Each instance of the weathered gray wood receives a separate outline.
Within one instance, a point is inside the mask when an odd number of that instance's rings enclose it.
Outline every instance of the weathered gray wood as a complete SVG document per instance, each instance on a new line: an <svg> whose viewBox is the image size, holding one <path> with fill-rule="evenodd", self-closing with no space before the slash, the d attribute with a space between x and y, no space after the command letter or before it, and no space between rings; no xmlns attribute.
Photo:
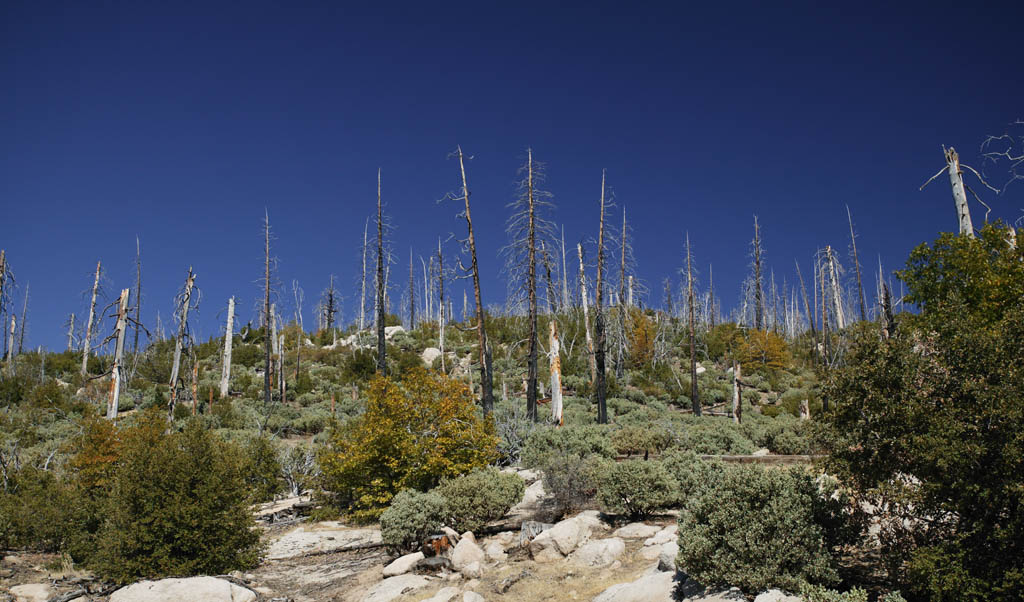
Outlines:
<svg viewBox="0 0 1024 602"><path fill-rule="evenodd" d="M228 309L222 358L222 372L220 384L220 397L225 398L228 394L231 371L231 362L233 338L233 326L235 302L234 297L229 297Z"/></svg>
<svg viewBox="0 0 1024 602"><path fill-rule="evenodd" d="M190 265L187 277L179 311L179 326L175 341L175 348L169 385L171 390L171 394L168 407L169 420L173 420L173 416L178 394L178 380L181 356L188 317L194 285L195 276Z"/></svg>
<svg viewBox="0 0 1024 602"><path fill-rule="evenodd" d="M101 262L98 261L95 274L94 285L92 289L88 320L86 325L85 334L83 341L83 347L81 367L81 375L87 376L87 365L90 349L93 323L95 319L95 308L101 270Z"/></svg>
<svg viewBox="0 0 1024 602"><path fill-rule="evenodd" d="M595 393L598 410L598 424L607 424L608 420L606 404L605 359L605 331L602 304L603 298L604 229L605 213L605 181L606 173L602 169L602 177L600 201L600 215L598 245L597 272L595 295L595 356L596 370Z"/></svg>
<svg viewBox="0 0 1024 602"><path fill-rule="evenodd" d="M974 237L973 226L967 201L966 193L959 161L959 157L955 149L951 147L943 150L947 165L946 170L949 176L958 217L959 229L960 234L970 237Z"/></svg>
<svg viewBox="0 0 1024 602"><path fill-rule="evenodd" d="M734 422L740 425L742 418L741 389L742 388L741 373L741 364L735 360L733 363L733 382L732 403L733 409L732 414Z"/></svg>
<svg viewBox="0 0 1024 602"><path fill-rule="evenodd" d="M111 371L111 390L106 417L109 421L116 418L119 410L119 399L121 388L124 345L127 326L127 315L130 289L123 289L119 298L116 328L116 339L114 361Z"/></svg>
<svg viewBox="0 0 1024 602"><path fill-rule="evenodd" d="M695 308L691 259L691 251L689 239L687 231L686 238L688 303L690 362L691 388L691 405L695 416L700 416L701 412L696 367L695 324Z"/></svg>
<svg viewBox="0 0 1024 602"><path fill-rule="evenodd" d="M549 321L549 362L551 381L551 399L552 421L560 426L562 425L562 408L563 410L561 379L560 344L556 326L556 321L553 319Z"/></svg>
<svg viewBox="0 0 1024 602"><path fill-rule="evenodd" d="M594 350L594 342L591 333L589 318L588 300L584 267L582 245L578 242L577 247L579 262L579 283L581 303L583 312L583 318L585 329L585 334L588 356L588 361L591 377L591 383L596 382L596 368Z"/></svg>

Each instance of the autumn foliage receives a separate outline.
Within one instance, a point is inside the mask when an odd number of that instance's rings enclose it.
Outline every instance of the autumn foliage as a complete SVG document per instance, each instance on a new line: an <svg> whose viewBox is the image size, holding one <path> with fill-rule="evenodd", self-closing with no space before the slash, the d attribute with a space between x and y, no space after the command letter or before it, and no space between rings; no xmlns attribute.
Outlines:
<svg viewBox="0 0 1024 602"><path fill-rule="evenodd" d="M366 411L335 430L319 458L324 478L324 488L333 495L333 503L354 520L376 520L388 506L395 495L405 489L427 490L439 484L442 479L462 475L497 459L497 439L492 422L478 416L471 393L465 384L418 369L404 375L401 382L378 376L370 384Z"/></svg>

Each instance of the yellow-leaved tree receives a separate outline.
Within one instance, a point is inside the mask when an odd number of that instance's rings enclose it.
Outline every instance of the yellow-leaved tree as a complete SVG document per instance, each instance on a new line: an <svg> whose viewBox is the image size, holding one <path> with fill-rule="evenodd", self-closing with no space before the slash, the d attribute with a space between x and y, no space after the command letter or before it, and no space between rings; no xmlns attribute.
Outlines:
<svg viewBox="0 0 1024 602"><path fill-rule="evenodd" d="M324 488L333 495L333 503L355 521L371 521L377 519L398 492L408 488L425 491L435 486L444 478L457 476L488 464L497 458L497 439L492 420L478 415L472 394L466 384L416 368L399 381L377 376L370 384L366 411L334 430L319 456Z"/></svg>

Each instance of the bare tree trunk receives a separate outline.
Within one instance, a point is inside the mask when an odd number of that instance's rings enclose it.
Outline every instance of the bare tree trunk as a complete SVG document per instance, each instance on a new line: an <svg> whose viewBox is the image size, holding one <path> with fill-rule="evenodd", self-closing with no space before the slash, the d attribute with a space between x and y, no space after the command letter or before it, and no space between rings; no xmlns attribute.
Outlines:
<svg viewBox="0 0 1024 602"><path fill-rule="evenodd" d="M133 356L137 356L138 352L139 338L139 333L141 325L141 252L139 240L137 236L137 252L136 265L137 269L136 282L135 310L134 339L132 352Z"/></svg>
<svg viewBox="0 0 1024 602"><path fill-rule="evenodd" d="M412 248L410 247L409 281L409 296L410 330L415 329L415 289Z"/></svg>
<svg viewBox="0 0 1024 602"><path fill-rule="evenodd" d="M87 365L90 349L93 323L95 319L95 308L101 270L101 262L98 261L96 271L89 309L89 317L86 325L85 334L83 341L83 348L81 368L81 375L87 376Z"/></svg>
<svg viewBox="0 0 1024 602"><path fill-rule="evenodd" d="M761 246L759 226L756 214L754 217L754 235L753 246L755 265L754 283L755 309L755 330L765 330L764 317L765 309L764 307L762 279L762 266L761 257L762 253Z"/></svg>
<svg viewBox="0 0 1024 602"><path fill-rule="evenodd" d="M814 346L816 351L818 344L817 335L814 322L814 317L811 310L803 278L800 269L798 261L794 260L800 284L803 301L808 320Z"/></svg>
<svg viewBox="0 0 1024 602"><path fill-rule="evenodd" d="M23 353L26 328L27 326L27 305L29 298L29 289L30 283L26 283L24 300L23 303L23 309L21 317L21 324L19 332L18 345L18 355Z"/></svg>
<svg viewBox="0 0 1024 602"><path fill-rule="evenodd" d="M538 375L537 360L537 301L536 297L535 216L533 181L532 149L528 149L528 272L527 276L529 323L528 363L527 414L531 421L537 422L537 379Z"/></svg>
<svg viewBox="0 0 1024 602"><path fill-rule="evenodd" d="M808 399L804 399L800 403L799 408L800 420L809 420L811 417Z"/></svg>
<svg viewBox="0 0 1024 602"><path fill-rule="evenodd" d="M550 372L551 378L551 398L552 420L561 427L562 424L562 399L561 376L560 353L560 342L558 336L555 320L551 319L549 323L550 336L549 341Z"/></svg>
<svg viewBox="0 0 1024 602"><path fill-rule="evenodd" d="M441 248L441 242L439 237L438 242L438 276L439 298L439 346L441 361L442 372L446 373L445 348L444 349L445 337L445 328L447 320L445 309L444 277L443 262L443 258Z"/></svg>
<svg viewBox="0 0 1024 602"><path fill-rule="evenodd" d="M595 392L598 409L598 424L608 424L606 403L605 360L605 330L602 306L602 302L604 250L605 181L605 172L602 170L602 180L600 202L600 214L595 302L595 328L596 342L595 357L597 378L595 388Z"/></svg>
<svg viewBox="0 0 1024 602"><path fill-rule="evenodd" d="M233 338L233 327L235 300L233 296L229 299L222 362L222 372L220 384L220 397L224 398L228 396L231 368L231 362Z"/></svg>
<svg viewBox="0 0 1024 602"><path fill-rule="evenodd" d="M688 232L686 236L687 258L687 284L688 288L689 328L690 360L691 390L691 399L692 409L695 416L701 416L701 407L699 396L696 366L695 323L695 304L691 263L691 253Z"/></svg>
<svg viewBox="0 0 1024 602"><path fill-rule="evenodd" d="M271 390L271 352L273 344L271 337L271 323L273 319L270 300L271 294L269 239L269 215L265 210L265 222L264 226L265 236L265 268L264 289L263 310L265 318L264 331L264 397L265 411L269 410L272 401Z"/></svg>
<svg viewBox="0 0 1024 602"><path fill-rule="evenodd" d="M716 313L713 290L713 266L709 263L709 306L710 328L714 328L716 320Z"/></svg>
<svg viewBox="0 0 1024 602"><path fill-rule="evenodd" d="M190 265L185 285L185 288L181 303L179 326L175 341L175 348L169 385L171 390L171 396L168 407L169 420L173 420L174 409L177 401L178 390L177 386L183 342L186 333L188 316L194 284L195 276Z"/></svg>
<svg viewBox="0 0 1024 602"><path fill-rule="evenodd" d="M733 407L733 419L735 423L740 424L742 417L741 392L742 385L741 382L741 367L740 363L733 360L733 397L732 401Z"/></svg>
<svg viewBox="0 0 1024 602"><path fill-rule="evenodd" d="M68 337L67 351L71 352L73 348L74 325L75 321L75 314L71 312L69 320Z"/></svg>
<svg viewBox="0 0 1024 602"><path fill-rule="evenodd" d="M198 404L198 358L193 358L191 387L192 399L192 405L191 412L192 416L196 416L197 412Z"/></svg>
<svg viewBox="0 0 1024 602"><path fill-rule="evenodd" d="M277 321L276 304L271 304L270 309L270 328L272 344L272 354L276 356L282 353L279 343L278 338Z"/></svg>
<svg viewBox="0 0 1024 602"><path fill-rule="evenodd" d="M583 259L582 245L578 243L577 248L579 263L579 285L581 302L583 313L583 317L588 355L588 362L590 370L592 387L596 380L596 368L594 350L594 343L591 333L589 317L587 291Z"/></svg>
<svg viewBox="0 0 1024 602"><path fill-rule="evenodd" d="M283 333L279 335L279 345L280 353L277 360L279 380L279 386L280 400L282 404L287 403L286 392L286 382L284 366L285 340L285 336Z"/></svg>
<svg viewBox="0 0 1024 602"><path fill-rule="evenodd" d="M9 370L13 375L13 365L11 364L14 353L14 337L16 330L16 316L12 313L10 317L10 329L8 333L7 355L6 356L9 366Z"/></svg>
<svg viewBox="0 0 1024 602"><path fill-rule="evenodd" d="M770 280L772 303L772 332L777 333L778 331L778 298L776 286L774 278L774 271L773 268L770 272Z"/></svg>
<svg viewBox="0 0 1024 602"><path fill-rule="evenodd" d="M623 304L626 298L626 278L625 274L626 242L627 225L625 208L623 208L623 214L622 229L620 234L621 240L620 272L618 297L617 302L617 313L619 333L616 348L616 357L615 368L617 379L622 379L624 372L624 360L626 341L626 309Z"/></svg>
<svg viewBox="0 0 1024 602"><path fill-rule="evenodd" d="M376 319L377 341L377 373L383 376L386 371L385 313L385 294L383 232L383 219L381 195L381 172L379 168L378 173L377 225L377 288L376 295L377 315Z"/></svg>
<svg viewBox="0 0 1024 602"><path fill-rule="evenodd" d="M959 156L951 146L948 150L944 149L944 154L947 164L947 170L950 180L954 199L958 215L959 227L960 234L970 237L974 237L972 222L969 209L959 161Z"/></svg>
<svg viewBox="0 0 1024 602"><path fill-rule="evenodd" d="M474 234L470 209L470 197L464 164L464 156L460 146L456 150L459 160L461 177L462 181L462 194L465 204L464 216L467 224L468 234L467 240L471 258L471 268L474 290L477 328L480 363L481 389L481 403L484 416L490 415L493 409L492 375L490 364L490 354L487 340L484 309L481 294L479 272Z"/></svg>
<svg viewBox="0 0 1024 602"><path fill-rule="evenodd" d="M113 366L111 370L111 392L106 417L109 421L115 419L118 413L119 401L122 379L121 374L126 330L127 326L127 315L130 289L123 289L119 298L116 328L116 340Z"/></svg>
<svg viewBox="0 0 1024 602"><path fill-rule="evenodd" d="M367 241L368 217L364 225L364 235L362 251L361 291L360 298L359 323L359 330L362 331L365 327L365 314L366 278L366 259Z"/></svg>
<svg viewBox="0 0 1024 602"><path fill-rule="evenodd" d="M569 278L566 266L566 258L564 232L564 225L561 228L561 243L562 265L561 281L562 285L562 306L564 312L570 307L568 283Z"/></svg>
<svg viewBox="0 0 1024 602"><path fill-rule="evenodd" d="M845 326L845 316L843 311L841 294L835 260L831 247L827 245L826 250L826 254L829 267L829 275L830 285L837 322L837 329L842 330Z"/></svg>
<svg viewBox="0 0 1024 602"><path fill-rule="evenodd" d="M852 250L855 267L857 282L859 299L860 317L861 321L867 321L865 298L863 289L861 271L856 244L856 238L852 222L852 215L847 204L847 209L851 240Z"/></svg>
<svg viewBox="0 0 1024 602"><path fill-rule="evenodd" d="M547 309L549 314L557 311L557 297L554 286L553 279L551 258L544 241L540 241L541 257L545 269L547 292Z"/></svg>

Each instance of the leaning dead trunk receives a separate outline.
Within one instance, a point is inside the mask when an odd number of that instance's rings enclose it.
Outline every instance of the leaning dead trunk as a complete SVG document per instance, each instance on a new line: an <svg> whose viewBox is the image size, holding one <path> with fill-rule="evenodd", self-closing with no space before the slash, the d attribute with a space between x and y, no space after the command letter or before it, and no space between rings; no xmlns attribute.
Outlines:
<svg viewBox="0 0 1024 602"><path fill-rule="evenodd" d="M549 341L549 352L551 383L551 397L552 421L561 426L562 424L562 398L561 377L560 354L560 343L557 332L555 320L552 319L549 323L550 334Z"/></svg>
<svg viewBox="0 0 1024 602"><path fill-rule="evenodd" d="M195 276L190 266L187 277L184 294L181 301L181 307L179 311L180 322L175 341L175 348L169 385L171 390L171 395L168 407L169 420L173 420L174 410L176 404L178 392L178 380L183 342L187 326L188 317Z"/></svg>
<svg viewBox="0 0 1024 602"><path fill-rule="evenodd" d="M220 384L220 397L225 398L228 394L229 384L230 380L233 333L234 305L235 307L234 297L229 298L222 362L222 372Z"/></svg>
<svg viewBox="0 0 1024 602"><path fill-rule="evenodd" d="M89 315L84 336L81 369L81 375L87 376L87 365L90 349L92 330L92 326L95 319L95 308L101 270L101 262L97 262L94 284L92 291L89 311Z"/></svg>
<svg viewBox="0 0 1024 602"><path fill-rule="evenodd" d="M123 363L123 356L126 330L127 326L127 315L130 289L123 289L119 298L116 328L116 339L114 361L111 371L111 389L106 418L111 421L117 417L119 406L119 399L122 381L121 371Z"/></svg>

